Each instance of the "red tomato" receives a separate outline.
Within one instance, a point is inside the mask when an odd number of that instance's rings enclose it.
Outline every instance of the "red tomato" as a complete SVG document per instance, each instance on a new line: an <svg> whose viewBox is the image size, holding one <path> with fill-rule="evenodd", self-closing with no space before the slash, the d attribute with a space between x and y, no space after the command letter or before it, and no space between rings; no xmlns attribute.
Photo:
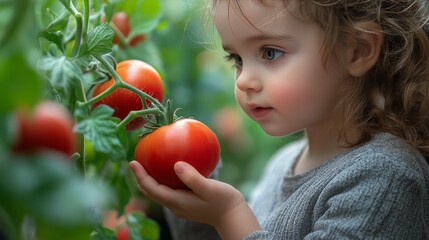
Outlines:
<svg viewBox="0 0 429 240"><path fill-rule="evenodd" d="M145 41L146 37L143 33L142 35L138 35L134 37L130 40L130 46L135 46L141 42Z"/></svg>
<svg viewBox="0 0 429 240"><path fill-rule="evenodd" d="M130 20L126 12L118 12L113 15L111 20L113 25L119 30L126 39L129 35L131 31ZM134 36L129 42L129 44L132 48L141 42L145 41L146 37L144 34ZM112 42L114 44L119 44L120 42L117 36L115 35ZM101 21L105 23L105 16L102 16Z"/></svg>
<svg viewBox="0 0 429 240"><path fill-rule="evenodd" d="M139 60L127 60L119 63L116 68L117 73L121 77L123 81L147 93L162 102L164 94L162 79L156 70L148 64ZM106 104L115 110L114 115L122 120L128 115L130 111L140 110L143 108L141 100L139 96L130 90L119 88L114 91L100 101L94 104L94 107L102 104ZM93 96L96 96L108 89L114 83L114 79L112 77L111 79L98 85L94 89ZM129 130L134 130L140 127L144 124L143 118L135 118L125 127Z"/></svg>
<svg viewBox="0 0 429 240"><path fill-rule="evenodd" d="M44 101L37 106L33 114L27 111L22 110L17 112L18 132L17 140L14 146L15 151L20 152L33 152L39 150L54 150L65 154L68 156L72 155L76 149L76 136L73 131L74 122L71 115L65 107L57 103L49 101Z"/></svg>
<svg viewBox="0 0 429 240"><path fill-rule="evenodd" d="M124 12L118 12L113 15L111 20L113 24L114 25L115 25L118 30L123 34L125 38L129 35L131 27L130 29L129 16ZM113 43L116 44L120 43L119 42L119 40L116 35L115 35L113 39Z"/></svg>
<svg viewBox="0 0 429 240"><path fill-rule="evenodd" d="M214 133L204 124L194 119L181 119L171 124L159 128L141 139L136 146L135 155L135 159L140 162L149 174L160 183L176 189L179 188L185 189L186 187L175 174L174 169L174 164L178 161L184 161L195 167L203 176L208 177L213 173L218 163L220 155L220 148L219 143Z"/></svg>
<svg viewBox="0 0 429 240"><path fill-rule="evenodd" d="M128 240L129 238L129 234L128 227L124 226L123 226L119 228L116 233L116 239L119 240Z"/></svg>

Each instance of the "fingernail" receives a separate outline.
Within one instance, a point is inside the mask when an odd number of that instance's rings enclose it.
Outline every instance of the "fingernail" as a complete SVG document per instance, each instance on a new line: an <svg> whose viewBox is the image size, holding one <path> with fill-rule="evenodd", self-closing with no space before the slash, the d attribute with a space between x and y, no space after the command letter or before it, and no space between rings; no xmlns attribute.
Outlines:
<svg viewBox="0 0 429 240"><path fill-rule="evenodd" d="M177 162L175 165L175 169L176 173L180 173L179 174L184 172L186 169L186 164L185 164L182 162Z"/></svg>

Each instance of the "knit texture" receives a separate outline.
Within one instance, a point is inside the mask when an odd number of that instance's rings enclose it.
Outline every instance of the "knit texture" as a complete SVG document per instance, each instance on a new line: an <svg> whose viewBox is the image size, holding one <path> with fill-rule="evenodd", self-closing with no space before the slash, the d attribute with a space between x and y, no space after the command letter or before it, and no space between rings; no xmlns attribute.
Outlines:
<svg viewBox="0 0 429 240"><path fill-rule="evenodd" d="M379 134L372 141L352 149L303 174L293 175L292 169L299 155L307 143L303 140L290 144L278 152L269 163L259 183L256 187L249 203L260 223L263 230L252 233L245 240L259 239L263 240L298 239L429 239L428 227L429 221L429 168L421 154L411 148L400 139L389 134ZM177 224L177 220L170 215L169 219L175 239L220 239L210 226L203 225L196 227L195 223ZM204 234L204 238L192 238L197 233Z"/></svg>

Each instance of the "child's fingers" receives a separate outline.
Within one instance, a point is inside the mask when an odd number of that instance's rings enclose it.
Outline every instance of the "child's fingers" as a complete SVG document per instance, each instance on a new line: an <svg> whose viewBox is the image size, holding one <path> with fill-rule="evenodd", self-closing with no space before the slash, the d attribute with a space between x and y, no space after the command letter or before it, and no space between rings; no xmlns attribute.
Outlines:
<svg viewBox="0 0 429 240"><path fill-rule="evenodd" d="M207 188L207 179L198 172L194 167L189 164L185 162L178 162L174 165L174 169L177 175L182 182L191 189L194 193L199 194L203 193Z"/></svg>
<svg viewBox="0 0 429 240"><path fill-rule="evenodd" d="M140 190L147 196L153 200L158 202L164 205L170 205L170 203L174 202L175 196L174 198L174 193L172 189L164 185L159 184L158 182L149 175L147 173L141 164L136 161L132 161L130 164L130 167L133 171L136 177Z"/></svg>

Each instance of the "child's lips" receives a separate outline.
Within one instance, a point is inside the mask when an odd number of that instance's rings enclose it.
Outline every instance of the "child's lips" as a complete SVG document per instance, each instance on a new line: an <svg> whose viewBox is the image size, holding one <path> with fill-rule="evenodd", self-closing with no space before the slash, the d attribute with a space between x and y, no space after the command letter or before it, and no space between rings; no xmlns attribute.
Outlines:
<svg viewBox="0 0 429 240"><path fill-rule="evenodd" d="M272 107L263 107L252 104L249 104L248 107L249 107L250 115L256 120L265 118L273 109Z"/></svg>

